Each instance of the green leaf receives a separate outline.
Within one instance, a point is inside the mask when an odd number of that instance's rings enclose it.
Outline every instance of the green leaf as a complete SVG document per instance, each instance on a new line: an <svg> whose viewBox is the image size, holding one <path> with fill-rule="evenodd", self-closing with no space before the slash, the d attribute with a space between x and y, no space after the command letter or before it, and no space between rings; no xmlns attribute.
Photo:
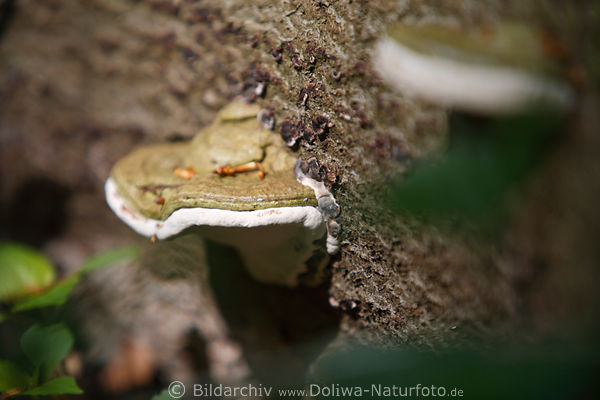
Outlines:
<svg viewBox="0 0 600 400"><path fill-rule="evenodd" d="M94 255L87 260L80 269L81 273L88 273L98 269L110 266L120 262L129 260L135 258L139 253L139 246L127 246L113 249L103 252Z"/></svg>
<svg viewBox="0 0 600 400"><path fill-rule="evenodd" d="M43 326L39 324L35 324L28 329L21 337L21 348L33 365L41 368L41 381L44 381L57 364L65 357L73 346L74 338L67 326L61 323Z"/></svg>
<svg viewBox="0 0 600 400"><path fill-rule="evenodd" d="M42 290L53 282L55 278L55 271L51 262L40 253L33 249L22 245L9 243L0 244L0 301L6 301L21 297L28 294Z"/></svg>
<svg viewBox="0 0 600 400"><path fill-rule="evenodd" d="M154 396L153 396L151 400L169 400L176 399L176 397L172 397L169 392L168 389L165 389L158 394Z"/></svg>
<svg viewBox="0 0 600 400"><path fill-rule="evenodd" d="M76 274L57 284L46 292L38 295L28 297L16 303L13 307L11 311L16 312L38 308L52 306L58 306L64 304L75 285L80 281L80 274Z"/></svg>
<svg viewBox="0 0 600 400"><path fill-rule="evenodd" d="M82 394L83 391L77 384L73 377L67 376L63 376L54 379L47 382L42 385L20 394L23 395L49 395L72 394Z"/></svg>
<svg viewBox="0 0 600 400"><path fill-rule="evenodd" d="M121 247L96 254L90 257L82 266L79 272L63 280L44 293L28 296L15 304L12 309L12 313L37 308L52 306L59 306L65 303L72 290L79 281L82 275L96 270L102 268L108 267L120 262L132 259L138 255L140 249L136 246L129 246L125 247Z"/></svg>
<svg viewBox="0 0 600 400"><path fill-rule="evenodd" d="M18 367L12 363L8 361L4 360L0 360L0 392L7 392L11 390L19 390L25 388L27 385L29 380L29 376Z"/></svg>

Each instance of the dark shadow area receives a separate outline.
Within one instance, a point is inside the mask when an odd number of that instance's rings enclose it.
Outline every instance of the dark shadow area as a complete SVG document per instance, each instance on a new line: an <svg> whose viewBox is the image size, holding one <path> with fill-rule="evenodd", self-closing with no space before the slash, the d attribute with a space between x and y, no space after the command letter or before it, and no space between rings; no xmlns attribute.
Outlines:
<svg viewBox="0 0 600 400"><path fill-rule="evenodd" d="M519 344L501 346L492 350L455 351L437 354L410 349L383 351L365 347L356 347L350 350L329 355L320 359L313 371L314 379L307 389L310 398L385 398L389 397L418 398L440 397L470 399L593 399L594 377L599 368L597 343L578 344L550 341L542 344L533 345Z"/></svg>
<svg viewBox="0 0 600 400"><path fill-rule="evenodd" d="M16 0L4 0L0 2L0 40L1 40L9 25L10 21L16 10Z"/></svg>
<svg viewBox="0 0 600 400"><path fill-rule="evenodd" d="M210 268L210 280L221 309L232 331L233 336L243 345L248 360L256 376L262 383L277 386L282 386L301 383L309 365L318 356L325 346L335 336L341 315L328 304L328 280L316 287L298 287L292 288L263 284L251 278L244 268L240 257L234 249L207 240L207 252Z"/></svg>
<svg viewBox="0 0 600 400"><path fill-rule="evenodd" d="M25 243L38 248L48 241L64 232L68 220L67 205L71 195L71 190L66 186L45 177L32 177L21 184L3 209L2 220L6 221L4 236L9 240Z"/></svg>

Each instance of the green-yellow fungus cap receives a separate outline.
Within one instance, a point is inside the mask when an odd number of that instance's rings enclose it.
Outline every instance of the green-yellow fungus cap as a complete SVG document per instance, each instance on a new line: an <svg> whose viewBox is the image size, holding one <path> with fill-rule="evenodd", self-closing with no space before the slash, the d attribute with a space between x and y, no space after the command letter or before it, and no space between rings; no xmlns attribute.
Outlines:
<svg viewBox="0 0 600 400"><path fill-rule="evenodd" d="M313 206L317 204L313 192L296 181L293 170L296 159L287 147L272 131L265 129L256 117L259 111L258 106L239 102L235 102L220 111L214 123L201 131L191 142L168 143L148 146L137 149L118 162L112 170L111 175L120 193L138 212L152 219L164 220L177 209L197 207L241 211L246 211L280 207ZM245 172L230 176L220 176L214 173L215 168L228 164L235 166L254 161L261 162L266 176L261 180L256 172ZM189 179L182 178L173 172L178 168L190 168L194 175Z"/></svg>

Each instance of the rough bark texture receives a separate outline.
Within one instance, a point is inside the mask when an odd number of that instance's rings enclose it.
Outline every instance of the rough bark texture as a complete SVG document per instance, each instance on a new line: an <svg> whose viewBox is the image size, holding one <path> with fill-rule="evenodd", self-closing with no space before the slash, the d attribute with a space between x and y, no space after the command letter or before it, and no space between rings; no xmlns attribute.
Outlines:
<svg viewBox="0 0 600 400"><path fill-rule="evenodd" d="M341 309L341 332L372 342L388 339L425 346L457 344L462 337L495 337L518 321L537 327L551 325L575 307L590 306L595 300L588 278L600 256L591 246L600 221L597 207L592 206L599 190L597 119L590 119L598 99L587 93L562 146L535 178L525 204L502 246L482 246L414 222L407 222L390 213L381 202L388 178L404 172L412 159L443 152L446 132L446 110L416 102L386 87L373 72L369 57L372 45L390 23L398 21L434 21L452 26L483 27L503 18L517 18L552 28L578 62L585 60L592 21L586 18L587 3L571 6L548 2L539 7L520 1L216 1L109 1L18 1L0 42L0 166L5 236L42 245L62 267L73 268L92 251L135 238L103 205L103 184L113 163L139 144L191 137L212 120L217 110L238 95L274 111L276 132L291 124L302 134L297 146L298 157L314 157L327 166L334 193L342 209L342 250L332 263L329 303ZM30 231L43 232L48 213L27 211L26 205L44 209L53 202L63 229L31 237ZM323 293L300 289L294 301L317 292L321 303L295 318L310 318L315 309L335 322ZM246 344L260 347L262 341L245 338ZM290 294L267 288L273 297ZM29 213L24 222L16 217L17 213ZM334 125L320 132L325 120ZM247 292L262 293L260 284ZM39 226L37 230L25 229L30 224ZM548 190L555 201L548 204Z"/></svg>

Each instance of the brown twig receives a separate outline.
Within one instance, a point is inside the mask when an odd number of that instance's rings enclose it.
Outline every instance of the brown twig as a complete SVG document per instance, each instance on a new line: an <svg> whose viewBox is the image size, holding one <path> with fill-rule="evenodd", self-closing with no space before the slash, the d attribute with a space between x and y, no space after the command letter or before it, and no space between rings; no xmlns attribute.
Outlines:
<svg viewBox="0 0 600 400"><path fill-rule="evenodd" d="M212 171L220 176L233 176L238 173L252 171L258 171L259 179L263 180L265 176L265 171L263 167L259 162L254 161L234 167L230 163L216 168Z"/></svg>

